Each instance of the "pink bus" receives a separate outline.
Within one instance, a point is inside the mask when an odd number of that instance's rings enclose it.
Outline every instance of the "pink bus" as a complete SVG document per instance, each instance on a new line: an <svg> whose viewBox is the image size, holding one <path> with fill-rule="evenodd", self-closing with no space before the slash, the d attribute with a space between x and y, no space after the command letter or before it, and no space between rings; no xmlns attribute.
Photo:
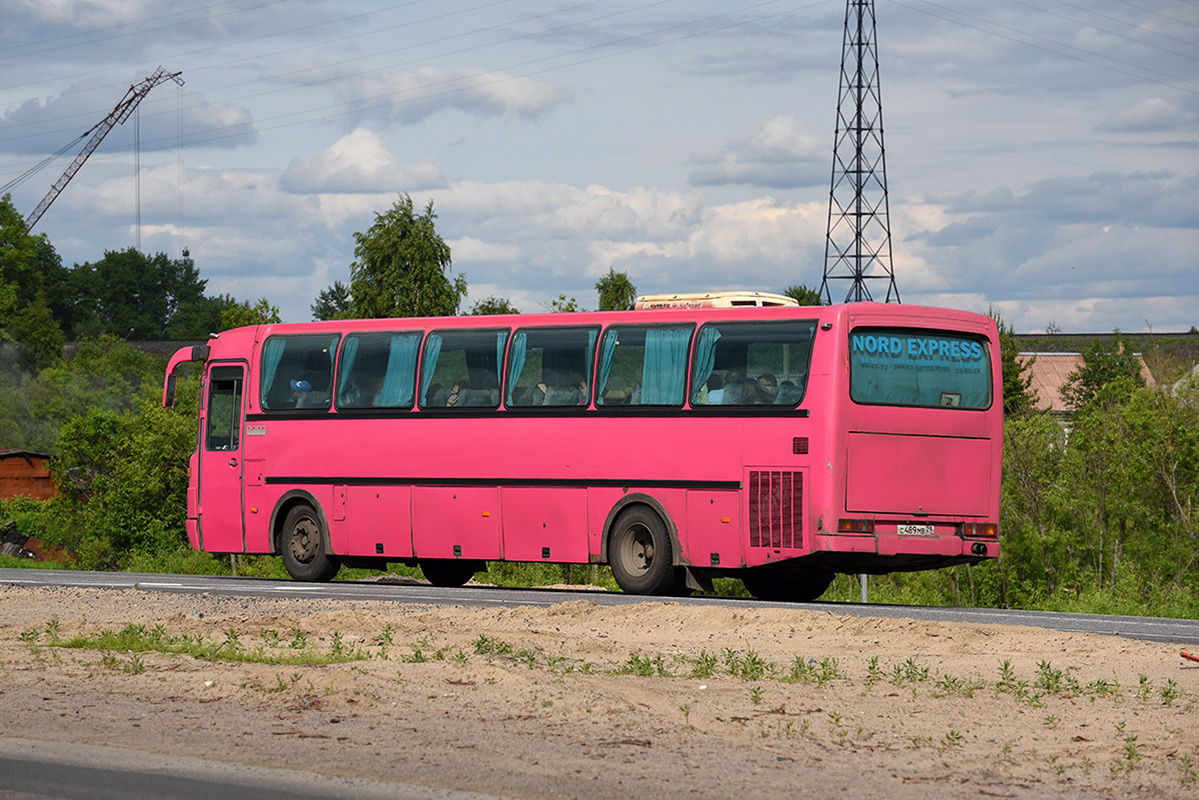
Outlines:
<svg viewBox="0 0 1199 800"><path fill-rule="evenodd" d="M214 553L277 554L297 581L328 581L342 565L383 569L389 561L418 565L434 585L462 585L489 560L607 564L625 592L662 595L710 588L713 577L740 577L755 597L811 601L826 590L835 572L876 574L976 563L998 556L1002 436L1001 376L996 325L988 316L948 309L877 304L824 307L712 307L589 313L354 320L244 327L214 335L207 345L181 349L168 364L163 404L172 405L177 367L199 361L203 379L196 450L191 457L187 531L191 547Z"/></svg>

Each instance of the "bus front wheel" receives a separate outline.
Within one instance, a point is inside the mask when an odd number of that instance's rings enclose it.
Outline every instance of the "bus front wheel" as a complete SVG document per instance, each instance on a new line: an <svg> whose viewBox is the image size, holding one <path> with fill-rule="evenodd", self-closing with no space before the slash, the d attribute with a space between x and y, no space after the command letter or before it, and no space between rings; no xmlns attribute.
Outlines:
<svg viewBox="0 0 1199 800"><path fill-rule="evenodd" d="M319 517L313 508L306 504L298 504L291 509L285 519L280 543L283 560L287 572L296 580L308 582L326 582L331 580L339 570L341 565L337 557L325 552L323 541L323 528Z"/></svg>
<svg viewBox="0 0 1199 800"><path fill-rule="evenodd" d="M671 538L661 518L649 508L635 507L623 512L617 519L610 534L609 560L615 580L623 591L631 594L668 595L675 591L679 572L673 565Z"/></svg>

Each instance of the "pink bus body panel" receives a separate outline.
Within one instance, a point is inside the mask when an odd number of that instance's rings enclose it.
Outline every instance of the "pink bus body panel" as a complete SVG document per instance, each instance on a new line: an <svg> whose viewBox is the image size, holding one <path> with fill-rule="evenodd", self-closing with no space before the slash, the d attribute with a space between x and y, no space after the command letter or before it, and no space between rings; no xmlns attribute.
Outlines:
<svg viewBox="0 0 1199 800"><path fill-rule="evenodd" d="M984 516L991 511L989 498L991 462L989 440L953 437L899 435L850 432L848 439L846 498L846 511L851 512Z"/></svg>
<svg viewBox="0 0 1199 800"><path fill-rule="evenodd" d="M993 322L980 315L940 309L862 304L827 308L737 309L359 321L267 326L226 331L210 343L209 364L249 359L245 389L244 472L244 553L277 552L278 527L290 498L303 497L325 517L331 551L340 555L397 559L430 558L571 562L606 561L606 534L617 509L632 498L660 511L675 541L677 562L702 568L738 569L814 555L963 556L972 553L958 526L967 521L998 523L1002 435L1001 372ZM297 415L264 411L260 404L261 346L270 335L313 333L584 325L790 320L818 320L805 396L795 413L698 413L686 408L667 413L595 409L544 415L503 410L459 414L401 410L381 419L337 412ZM858 326L905 327L983 336L990 342L993 402L986 410L860 405L849 398L849 332ZM875 527L873 534L838 534L839 518L866 517ZM201 452L192 457L193 485L189 495L189 540L195 548L194 489L199 461L219 454ZM897 524L933 523L935 536L898 536ZM987 557L999 554L996 541L983 542ZM236 507L243 500L231 490L226 502ZM204 549L212 549L206 524Z"/></svg>

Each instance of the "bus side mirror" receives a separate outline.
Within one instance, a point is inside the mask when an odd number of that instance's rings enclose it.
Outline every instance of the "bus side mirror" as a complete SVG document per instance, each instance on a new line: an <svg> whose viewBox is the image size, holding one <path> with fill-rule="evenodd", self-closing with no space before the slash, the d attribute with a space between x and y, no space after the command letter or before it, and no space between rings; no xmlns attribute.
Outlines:
<svg viewBox="0 0 1199 800"><path fill-rule="evenodd" d="M173 408L176 392L176 376L172 374L167 376L164 386L163 407L169 409Z"/></svg>

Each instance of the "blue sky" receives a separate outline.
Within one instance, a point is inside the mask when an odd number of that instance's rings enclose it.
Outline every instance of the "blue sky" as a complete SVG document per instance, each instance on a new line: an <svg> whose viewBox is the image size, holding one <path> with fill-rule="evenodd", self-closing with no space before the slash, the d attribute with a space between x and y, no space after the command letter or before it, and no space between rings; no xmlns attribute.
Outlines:
<svg viewBox="0 0 1199 800"><path fill-rule="evenodd" d="M526 311L544 310L561 293L595 307L594 282L611 267L628 273L641 293L741 288L778 291L796 282L819 286L823 264L845 0L414 0L376 3L314 0L4 0L0 28L0 183L6 183L101 120L129 88L161 65L186 80L155 87L132 120L115 129L38 223L68 265L135 244L139 192L142 250L178 255L186 245L212 292L272 301L289 321L307 321L314 296L335 280L348 281L356 231L363 231L405 191L421 207L431 199L473 301L494 294ZM1002 313L1020 331L1184 331L1199 323L1199 8L1192 0L876 0L895 277L903 301ZM27 215L69 162L70 154L12 190L17 208ZM141 143L139 173L134 170L134 123Z"/></svg>

